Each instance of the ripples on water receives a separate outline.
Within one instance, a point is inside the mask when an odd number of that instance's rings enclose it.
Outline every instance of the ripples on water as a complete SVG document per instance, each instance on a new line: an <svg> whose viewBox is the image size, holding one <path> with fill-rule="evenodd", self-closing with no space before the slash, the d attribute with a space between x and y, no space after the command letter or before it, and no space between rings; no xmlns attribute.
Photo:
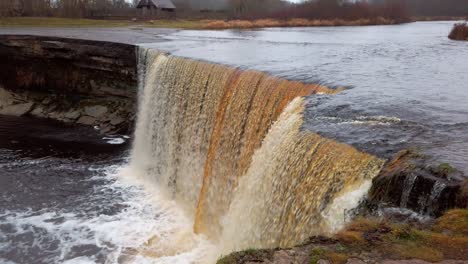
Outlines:
<svg viewBox="0 0 468 264"><path fill-rule="evenodd" d="M191 234L192 224L185 221L173 204L163 203L161 199L145 191L142 186L125 180L120 173L127 163L127 137L103 137L90 128L63 125L57 122L32 119L0 116L0 263L12 264L19 263L49 264L54 263L121 263L126 260L132 263L187 263L187 259L194 260L202 256L210 245L205 241L195 238L187 240L192 243L181 249L174 246L167 257L155 259L145 253L157 254L160 243L150 243L156 234L160 242L175 239L182 230ZM207 246L192 246L202 244Z"/></svg>
<svg viewBox="0 0 468 264"><path fill-rule="evenodd" d="M337 96L311 96L308 100L306 128L351 144L370 152L386 157L403 148L416 146L444 161L451 162L465 171L468 157L468 74L468 43L450 41L446 37L452 23L433 22L390 26L322 28L275 29L244 31L180 31L168 36L171 41L159 43L155 46L180 55L266 71L282 77L311 82L321 80L331 85L351 87ZM110 263L127 260L139 263L147 263L146 255L162 254L152 260L158 263L186 263L190 260L201 259L211 246L205 241L190 234L191 221L187 221L169 204L162 204L138 187L119 178L120 168L126 164L127 137L99 137L91 130L26 119L0 117L0 263ZM190 242L176 248L177 238Z"/></svg>
<svg viewBox="0 0 468 264"><path fill-rule="evenodd" d="M279 28L245 31L181 31L168 36L171 41L149 45L183 56L265 71L285 78L310 82L321 80L326 84L352 88L338 95L309 98L305 128L335 139L355 145L359 148L387 158L400 148L416 147L432 155L441 162L449 162L468 173L468 84L468 43L448 40L447 36L454 22L420 22L393 26L310 28Z"/></svg>

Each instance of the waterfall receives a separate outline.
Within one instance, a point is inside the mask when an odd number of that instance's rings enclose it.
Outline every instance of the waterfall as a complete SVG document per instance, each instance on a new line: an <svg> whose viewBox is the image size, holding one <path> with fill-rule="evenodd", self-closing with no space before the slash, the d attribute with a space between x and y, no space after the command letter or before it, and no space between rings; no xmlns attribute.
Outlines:
<svg viewBox="0 0 468 264"><path fill-rule="evenodd" d="M140 69L139 107L130 167L136 176L162 189L165 197L176 202L193 219L194 231L218 242L225 251L254 247L292 246L312 235L332 232L343 223L343 211L354 208L370 186L371 179L376 176L383 164L381 160L348 146L301 129L303 123L304 97L317 93L333 93L334 91L319 85L288 81L255 71L243 71L230 67L173 56L150 49L139 49Z"/></svg>

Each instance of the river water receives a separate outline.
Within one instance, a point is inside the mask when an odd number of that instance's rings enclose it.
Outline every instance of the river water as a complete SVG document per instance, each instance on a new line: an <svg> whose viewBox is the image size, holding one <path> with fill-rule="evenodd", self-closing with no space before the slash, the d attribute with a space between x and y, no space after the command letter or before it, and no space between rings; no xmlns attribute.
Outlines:
<svg viewBox="0 0 468 264"><path fill-rule="evenodd" d="M175 55L217 62L236 66L246 69L256 69L289 79L307 82L320 82L332 86L347 87L346 91L334 96L310 97L305 127L322 135L348 143L368 152L387 158L400 149L411 147L432 155L437 162L448 162L468 174L468 42L451 41L446 37L454 22L419 22L393 26L296 28L279 28L245 31L179 31L164 37L170 41L146 45L168 51Z"/></svg>
<svg viewBox="0 0 468 264"><path fill-rule="evenodd" d="M331 86L346 87L345 91L333 96L322 95L308 98L305 128L349 144L382 157L389 157L401 148L414 147L433 156L437 162L449 162L468 173L468 43L451 41L446 38L453 22L426 22L393 26L271 29L242 31L164 31L145 29L136 33L129 29L109 30L106 35L100 36L101 30L82 30L85 38L99 39L111 35L117 40L126 36L126 41L131 42L128 31L138 35L144 45L159 48L177 55L259 70L290 79L308 82L321 82ZM91 129L26 118L0 117L0 263L115 263L127 261L132 263L188 263L205 258L212 245L201 237L191 234L192 223L170 203L162 203L154 194L125 179L123 170L128 162L129 150L128 138L121 136L110 138L100 136ZM149 242L166 240L165 245L177 244L177 250L152 248ZM29 32L45 35L64 35L63 30L44 29L39 31L30 28ZM72 36L80 37L80 30L74 30ZM12 33L28 33L27 29L21 29Z"/></svg>

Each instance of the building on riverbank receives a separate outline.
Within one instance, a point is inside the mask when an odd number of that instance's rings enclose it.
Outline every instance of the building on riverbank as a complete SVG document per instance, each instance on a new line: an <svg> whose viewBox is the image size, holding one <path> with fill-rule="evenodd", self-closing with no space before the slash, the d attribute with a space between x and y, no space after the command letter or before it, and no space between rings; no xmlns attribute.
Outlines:
<svg viewBox="0 0 468 264"><path fill-rule="evenodd" d="M172 1L170 0L141 0L138 4L136 8L141 10L141 12L142 16L147 17L165 17L170 16L176 11L176 7Z"/></svg>

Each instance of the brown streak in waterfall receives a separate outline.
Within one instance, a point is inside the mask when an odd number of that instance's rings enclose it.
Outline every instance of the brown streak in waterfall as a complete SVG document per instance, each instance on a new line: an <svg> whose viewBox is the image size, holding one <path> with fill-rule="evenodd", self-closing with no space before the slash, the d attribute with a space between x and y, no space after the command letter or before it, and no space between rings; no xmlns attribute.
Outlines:
<svg viewBox="0 0 468 264"><path fill-rule="evenodd" d="M222 111L225 115L213 135L220 138L212 141L217 145L211 148L205 164L205 172L203 184L199 199L199 204L195 221L195 232L203 232L201 226L210 226L210 236L215 237L219 234L221 228L219 221L226 211L232 198L232 192L237 186L239 178L248 170L254 151L258 148L273 122L277 119L289 102L295 98L309 95L319 91L331 93L331 91L318 85L308 85L297 82L292 82L268 76L262 73L251 71L241 72L239 82L233 86L237 90L227 103L227 107ZM220 186L224 190L222 197L218 197ZM246 112L246 116L241 115Z"/></svg>
<svg viewBox="0 0 468 264"><path fill-rule="evenodd" d="M205 166L202 186L200 191L195 218L194 225L194 233L205 233L210 229L206 227L207 223L198 219L202 219L204 211L201 209L205 206L204 204L205 200L201 198L205 195L208 184L209 178L212 168L214 162L214 158L217 149L219 145L220 137L222 131L226 110L231 99L234 94L235 88L240 77L241 73L239 70L236 70L230 77L224 89L224 93L221 101L216 115L216 119L211 137L208 151Z"/></svg>

